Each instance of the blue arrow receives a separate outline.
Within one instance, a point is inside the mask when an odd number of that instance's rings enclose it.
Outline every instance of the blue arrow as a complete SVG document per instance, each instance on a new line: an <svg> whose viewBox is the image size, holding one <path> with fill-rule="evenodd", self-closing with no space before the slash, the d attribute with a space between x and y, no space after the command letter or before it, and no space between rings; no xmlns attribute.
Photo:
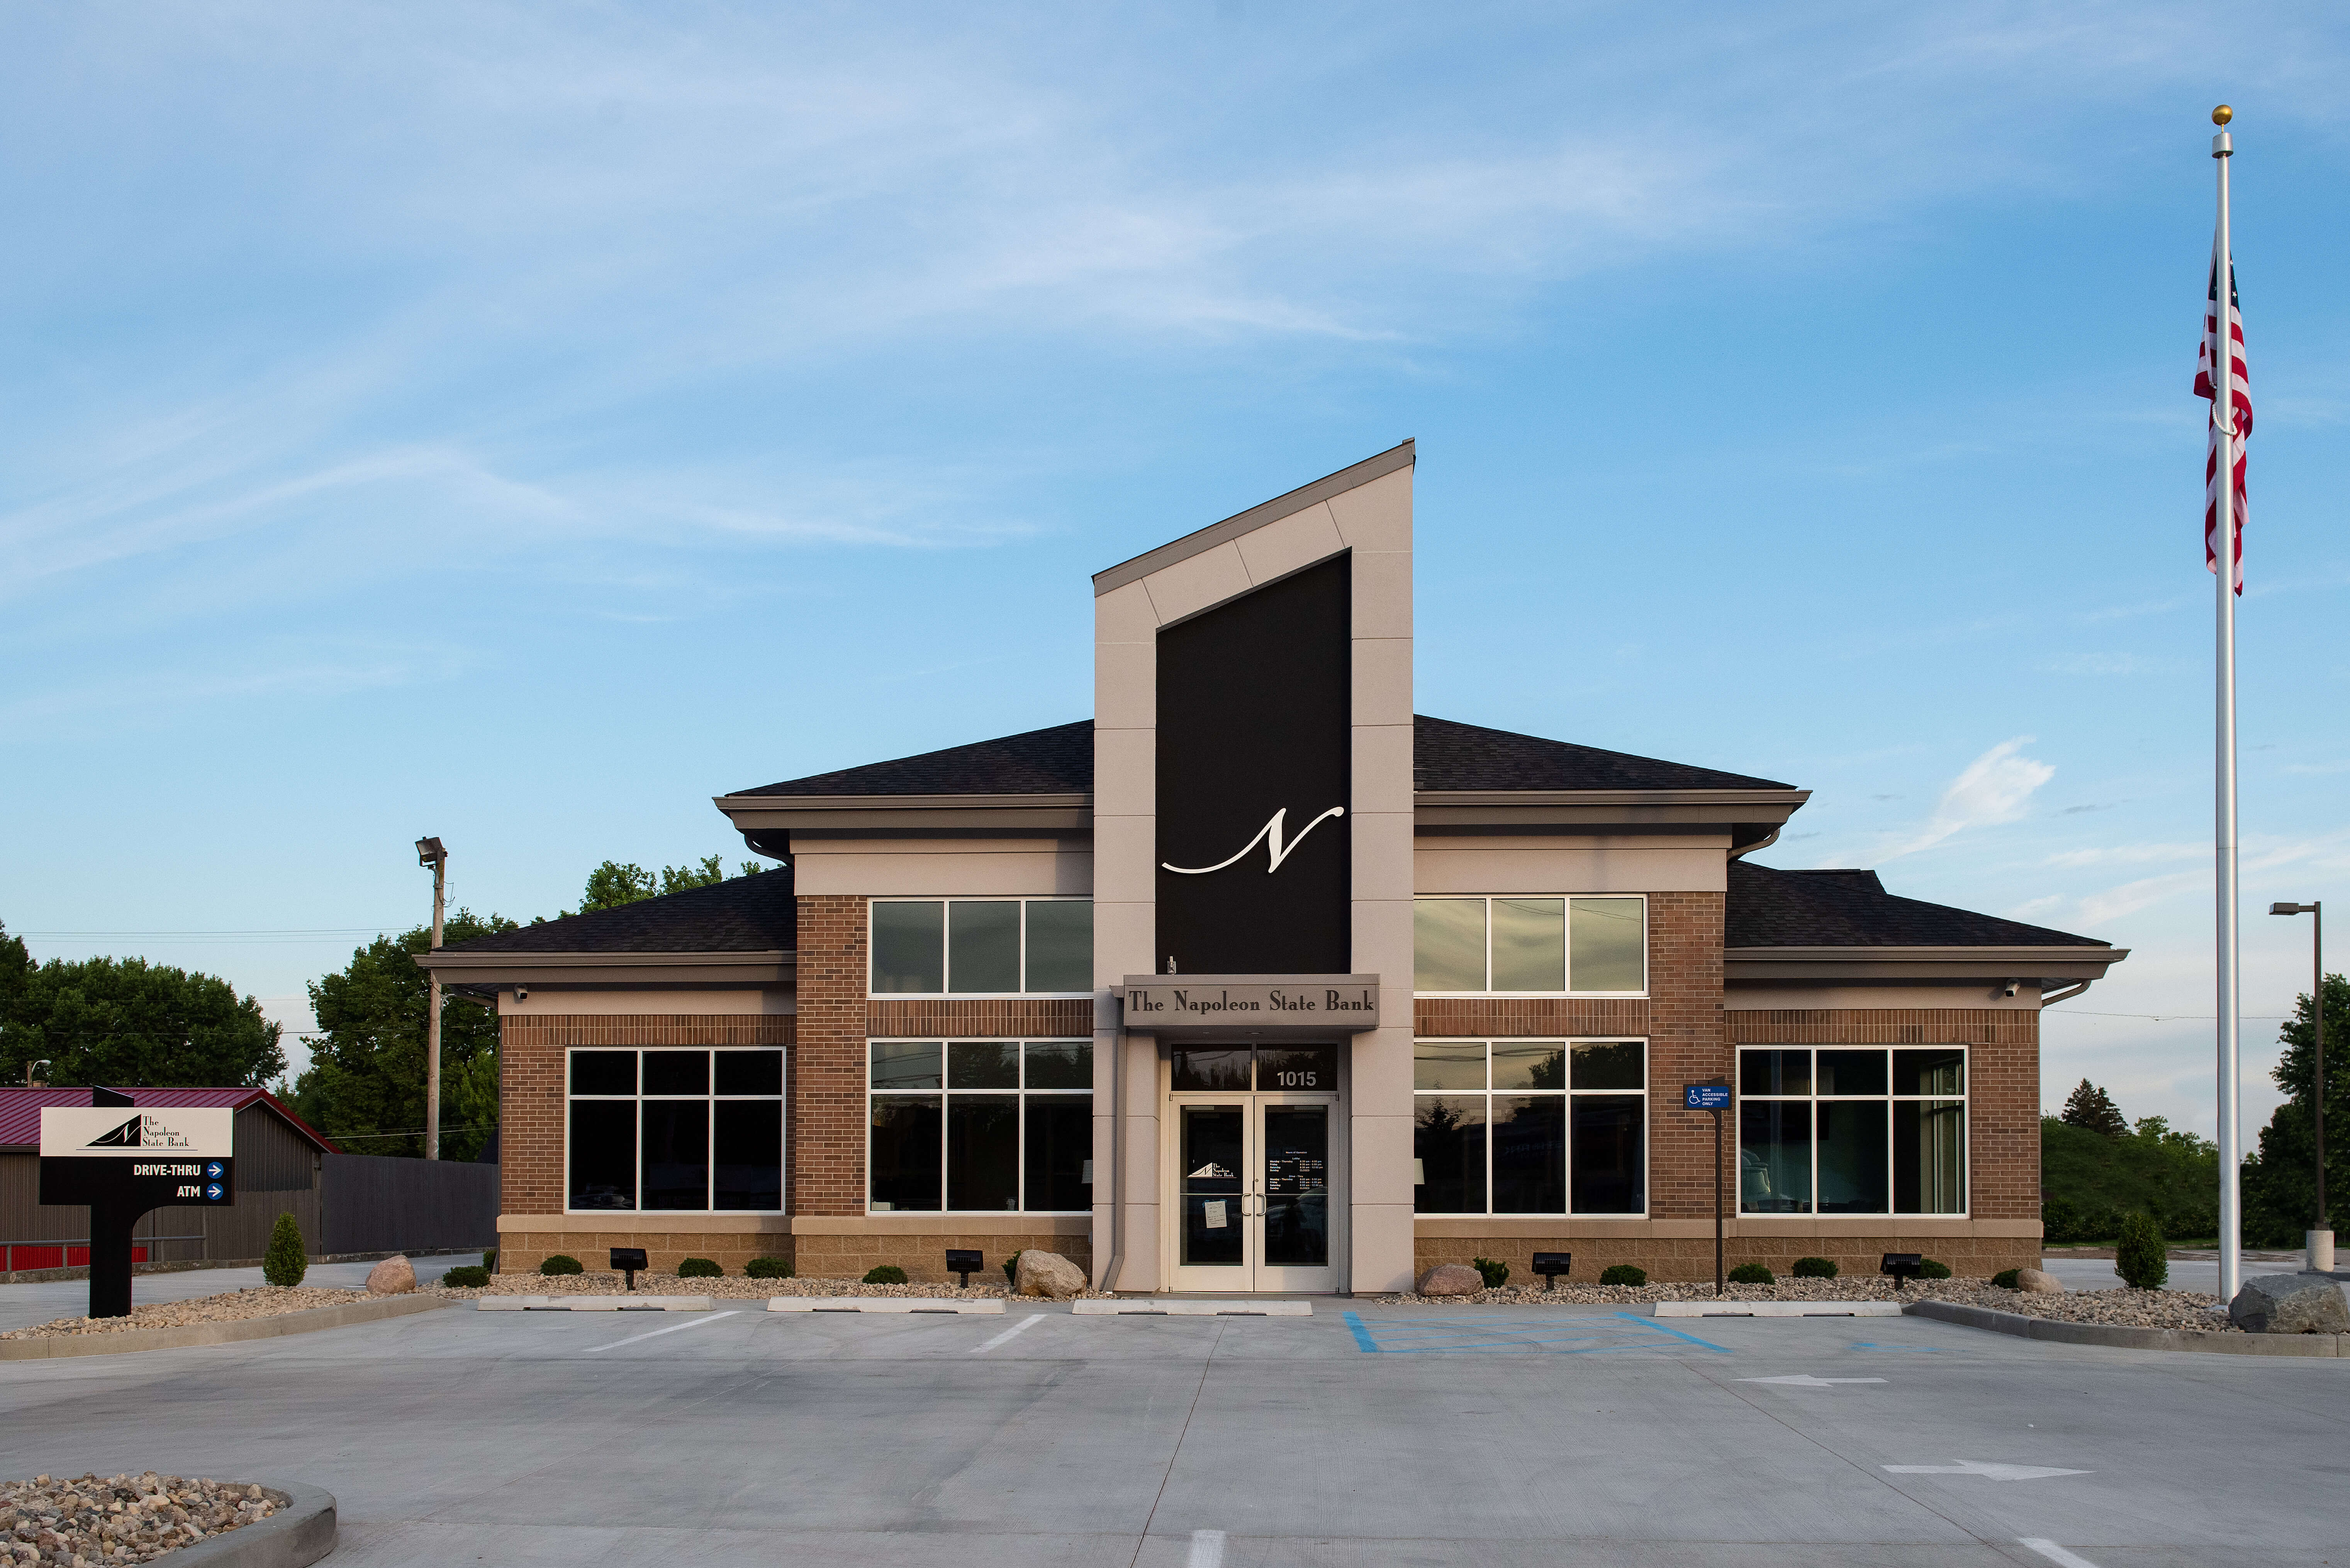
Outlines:
<svg viewBox="0 0 2350 1568"><path fill-rule="evenodd" d="M217 1179L224 1175L224 1166L218 1161L213 1161L208 1164L206 1173L209 1178Z"/></svg>
<svg viewBox="0 0 2350 1568"><path fill-rule="evenodd" d="M207 1189L207 1195L210 1199L217 1201L224 1198L224 1187L219 1183L215 1182L209 1185Z"/></svg>

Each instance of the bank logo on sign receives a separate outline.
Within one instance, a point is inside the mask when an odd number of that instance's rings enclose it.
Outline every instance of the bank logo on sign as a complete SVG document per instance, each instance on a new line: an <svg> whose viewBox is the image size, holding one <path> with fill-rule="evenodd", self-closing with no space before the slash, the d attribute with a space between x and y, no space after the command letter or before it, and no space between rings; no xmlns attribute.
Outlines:
<svg viewBox="0 0 2350 1568"><path fill-rule="evenodd" d="M1268 852L1267 875L1274 873L1311 832L1324 821L1346 815L1345 806L1333 806L1316 816L1294 838L1284 841L1286 807L1277 810L1255 836L1223 862L1206 867L1187 868L1162 862L1162 869L1182 875L1207 875L1228 867L1250 853L1260 843L1265 843Z"/></svg>
<svg viewBox="0 0 2350 1568"><path fill-rule="evenodd" d="M136 1148L144 1147L142 1137L143 1116L135 1116L115 1128L89 1140L85 1146L88 1147L124 1147Z"/></svg>

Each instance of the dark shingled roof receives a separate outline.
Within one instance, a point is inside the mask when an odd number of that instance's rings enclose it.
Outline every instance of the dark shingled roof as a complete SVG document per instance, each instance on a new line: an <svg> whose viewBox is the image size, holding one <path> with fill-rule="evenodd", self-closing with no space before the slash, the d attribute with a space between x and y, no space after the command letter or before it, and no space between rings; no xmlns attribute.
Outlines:
<svg viewBox="0 0 2350 1568"><path fill-rule="evenodd" d="M1009 736L792 780L739 792L745 796L1044 794L1085 794L1092 789L1093 742L1091 721L1081 721Z"/></svg>
<svg viewBox="0 0 2350 1568"><path fill-rule="evenodd" d="M1415 715L1414 743L1415 789L1428 791L1578 790L1791 790L1794 785L1430 717Z"/></svg>
<svg viewBox="0 0 2350 1568"><path fill-rule="evenodd" d="M1864 869L1782 870L1740 859L1729 863L1725 948L1828 947L2106 946L2102 940L1886 893L1876 871Z"/></svg>
<svg viewBox="0 0 2350 1568"><path fill-rule="evenodd" d="M1423 716L1415 716L1415 788L1426 790L1616 790L1792 789L1784 784ZM746 796L1083 794L1092 789L1092 725L1080 722L741 791Z"/></svg>
<svg viewBox="0 0 2350 1568"><path fill-rule="evenodd" d="M778 867L700 888L650 898L613 909L568 916L448 946L444 951L469 953L687 953L796 950L794 876L788 867Z"/></svg>

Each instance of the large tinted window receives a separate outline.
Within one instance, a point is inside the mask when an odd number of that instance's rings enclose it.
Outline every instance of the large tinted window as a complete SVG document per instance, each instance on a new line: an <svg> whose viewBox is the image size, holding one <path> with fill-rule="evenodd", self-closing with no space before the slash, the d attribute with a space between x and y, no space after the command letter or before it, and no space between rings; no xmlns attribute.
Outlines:
<svg viewBox="0 0 2350 1568"><path fill-rule="evenodd" d="M1741 1208L1753 1214L1961 1214L1967 1212L1966 1061L1962 1045L1918 1049L1837 1046L1742 1049L1739 1054Z"/></svg>
<svg viewBox="0 0 2350 1568"><path fill-rule="evenodd" d="M870 902L869 993L877 995L1085 994L1092 990L1092 904L1087 899L878 899Z"/></svg>
<svg viewBox="0 0 2350 1568"><path fill-rule="evenodd" d="M574 1210L702 1211L716 1210L774 1211L783 1209L784 1052L775 1048L666 1048L658 1050L575 1050L568 1054L567 1208Z"/></svg>
<svg viewBox="0 0 2350 1568"><path fill-rule="evenodd" d="M1646 992L1646 900L1638 896L1422 898L1414 901L1415 990L1424 993L1639 994Z"/></svg>
<svg viewBox="0 0 2350 1568"><path fill-rule="evenodd" d="M1415 1209L1422 1214L1638 1214L1645 1211L1645 1044L1638 1040L1565 1041L1424 1039L1415 1042Z"/></svg>
<svg viewBox="0 0 2350 1568"><path fill-rule="evenodd" d="M1013 1041L873 1040L868 1043L868 1209L872 1211L1083 1211L1092 1205L1092 1043L1088 1040Z"/></svg>

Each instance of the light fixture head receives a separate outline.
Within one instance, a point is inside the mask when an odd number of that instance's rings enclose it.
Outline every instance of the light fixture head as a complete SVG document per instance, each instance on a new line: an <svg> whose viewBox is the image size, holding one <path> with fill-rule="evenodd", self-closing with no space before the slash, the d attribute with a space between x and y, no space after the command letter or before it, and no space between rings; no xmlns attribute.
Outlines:
<svg viewBox="0 0 2350 1568"><path fill-rule="evenodd" d="M439 837L419 838L416 844L420 865L429 867L445 860L448 853Z"/></svg>
<svg viewBox="0 0 2350 1568"><path fill-rule="evenodd" d="M2305 912L2313 912L2317 909L2317 905L2283 902L2274 902L2270 906L2269 912L2272 916L2292 916Z"/></svg>

